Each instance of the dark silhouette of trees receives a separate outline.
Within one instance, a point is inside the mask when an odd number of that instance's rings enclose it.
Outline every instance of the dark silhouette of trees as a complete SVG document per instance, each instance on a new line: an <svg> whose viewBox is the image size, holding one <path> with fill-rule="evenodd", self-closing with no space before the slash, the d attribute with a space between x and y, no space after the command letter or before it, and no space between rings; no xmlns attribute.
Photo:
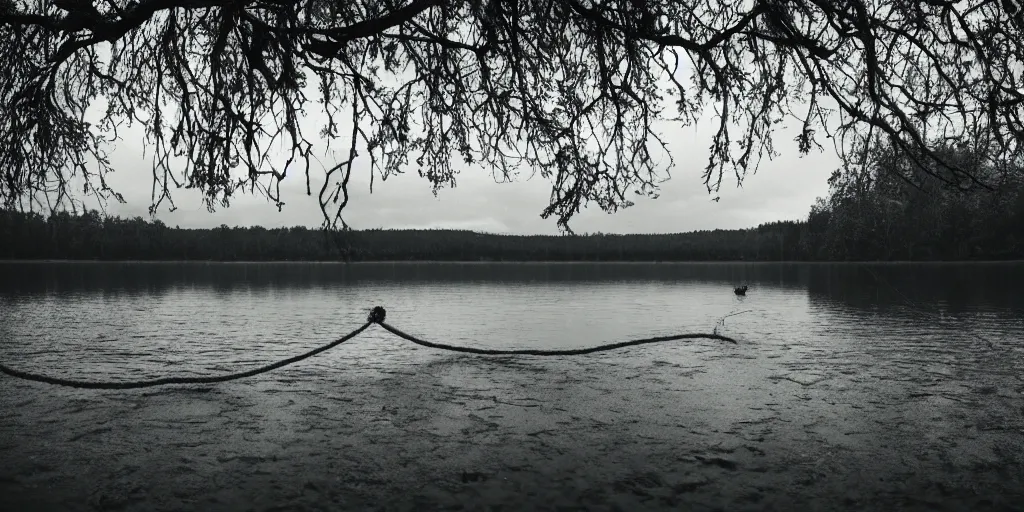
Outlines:
<svg viewBox="0 0 1024 512"><path fill-rule="evenodd" d="M909 163L911 158L881 142L872 147L867 166L838 171L832 176L830 194L813 205L806 222L782 221L763 224L753 229L703 231L679 234L597 234L578 236L508 236L449 230L312 230L302 227L271 229L220 226L212 229L171 229L161 222L103 216L91 210L79 216L61 210L46 218L38 213L0 210L0 258L17 259L183 260L252 261L396 261L400 260L475 261L782 261L1024 259L1024 168L1007 169L988 165L976 157L976 149L960 144L932 149L997 186L992 189L981 186L962 188L944 186ZM950 172L937 167L933 173Z"/></svg>
<svg viewBox="0 0 1024 512"><path fill-rule="evenodd" d="M709 191L718 190L727 171L739 180L764 157L776 155L772 132L786 119L798 122L797 150L806 153L828 137L848 162L862 158L868 142L880 136L908 155L917 172L953 186L993 186L967 166L945 161L929 147L950 136L975 141L988 161L1013 161L1022 157L1024 18L1019 0L891 0L756 0L724 2L701 0L193 0L0 0L0 196L6 209L25 209L31 203L57 209L86 194L123 200L107 183L109 144L125 121L144 125L153 159L153 211L178 187L198 188L211 209L243 191L264 194L281 207L280 183L288 172L305 171L308 195L317 194L327 227L336 226L349 199L348 186L356 158L366 158L373 180L414 168L436 188L456 185L455 156L511 180L521 168L536 171L553 183L552 196L541 216L555 216L561 228L587 203L611 212L630 205L633 194L655 196L672 163L656 130L658 119L689 126L708 113L718 122L703 180ZM346 148L340 161L327 162L323 179L314 186L315 149L304 114L315 109L327 115L321 134ZM101 120L90 124L87 109L106 105Z"/></svg>
<svg viewBox="0 0 1024 512"><path fill-rule="evenodd" d="M397 261L406 260L457 261L653 261L797 259L803 223L779 222L748 230L721 230L662 235L508 236L450 230L362 230L328 231L298 227L272 229L222 226L210 229L185 229L169 228L159 221L149 222L139 217L128 219L101 216L94 211L78 216L61 211L45 218L36 213L0 210L0 234L5 242L0 249L0 258L15 259L279 261Z"/></svg>
<svg viewBox="0 0 1024 512"><path fill-rule="evenodd" d="M830 180L830 196L814 205L808 219L807 255L815 259L862 260L943 260L1024 258L1024 166L993 164L984 159L975 145L952 143L932 148L947 161L954 162L992 186L966 184L956 187L946 186L910 163L912 158L880 140L867 153L866 165L835 172ZM947 177L952 174L948 168L936 163L929 173Z"/></svg>

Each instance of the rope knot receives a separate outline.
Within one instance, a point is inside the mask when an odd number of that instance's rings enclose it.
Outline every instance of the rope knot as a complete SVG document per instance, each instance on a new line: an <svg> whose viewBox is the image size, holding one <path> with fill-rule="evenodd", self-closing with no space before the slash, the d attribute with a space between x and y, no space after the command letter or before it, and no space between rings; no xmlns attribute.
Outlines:
<svg viewBox="0 0 1024 512"><path fill-rule="evenodd" d="M371 311L367 319L368 322L377 323L379 324L384 322L386 315L386 310L381 306L375 306Z"/></svg>

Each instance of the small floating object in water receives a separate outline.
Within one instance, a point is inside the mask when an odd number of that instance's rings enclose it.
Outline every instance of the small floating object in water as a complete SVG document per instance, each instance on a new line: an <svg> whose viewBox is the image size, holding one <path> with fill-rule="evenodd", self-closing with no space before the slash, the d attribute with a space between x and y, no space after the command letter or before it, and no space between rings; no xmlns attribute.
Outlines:
<svg viewBox="0 0 1024 512"><path fill-rule="evenodd" d="M385 319L386 315L385 309L381 306L376 306L370 313L367 319L368 322L379 323L383 323Z"/></svg>
<svg viewBox="0 0 1024 512"><path fill-rule="evenodd" d="M748 289L748 285L745 285L741 287L736 287L734 290L735 294L741 296L745 296L746 293Z"/></svg>

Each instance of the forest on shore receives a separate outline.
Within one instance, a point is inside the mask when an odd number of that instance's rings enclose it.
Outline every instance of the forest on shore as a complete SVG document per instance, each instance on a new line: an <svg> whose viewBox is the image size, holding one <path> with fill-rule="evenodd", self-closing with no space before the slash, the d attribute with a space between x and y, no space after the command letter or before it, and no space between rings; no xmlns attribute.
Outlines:
<svg viewBox="0 0 1024 512"><path fill-rule="evenodd" d="M700 231L676 234L600 234L541 236L496 235L459 230L363 230L329 231L305 228L220 227L208 229L181 229L139 217L124 219L91 211L82 213L54 212L47 217L35 212L0 210L0 259L279 261L814 261L927 261L1024 259L1024 172L1019 168L998 168L977 163L983 161L964 146L939 148L984 178L987 186L971 184L952 186L908 164L907 157L882 146L874 150L871 164L858 171L837 171L831 176L829 196L814 203L806 220L769 222L750 229ZM932 169L941 178L942 169Z"/></svg>

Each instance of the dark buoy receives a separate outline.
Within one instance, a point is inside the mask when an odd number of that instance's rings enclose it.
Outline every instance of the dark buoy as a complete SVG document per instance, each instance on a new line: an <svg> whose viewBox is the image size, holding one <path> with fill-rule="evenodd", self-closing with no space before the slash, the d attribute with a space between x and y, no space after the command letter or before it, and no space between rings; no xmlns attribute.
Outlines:
<svg viewBox="0 0 1024 512"><path fill-rule="evenodd" d="M738 287L734 289L735 294L739 296L745 296L746 293L748 289L748 285L743 285L745 286Z"/></svg>
<svg viewBox="0 0 1024 512"><path fill-rule="evenodd" d="M375 306L371 311L367 319L369 322L378 323L384 323L386 316L386 310L381 306Z"/></svg>

